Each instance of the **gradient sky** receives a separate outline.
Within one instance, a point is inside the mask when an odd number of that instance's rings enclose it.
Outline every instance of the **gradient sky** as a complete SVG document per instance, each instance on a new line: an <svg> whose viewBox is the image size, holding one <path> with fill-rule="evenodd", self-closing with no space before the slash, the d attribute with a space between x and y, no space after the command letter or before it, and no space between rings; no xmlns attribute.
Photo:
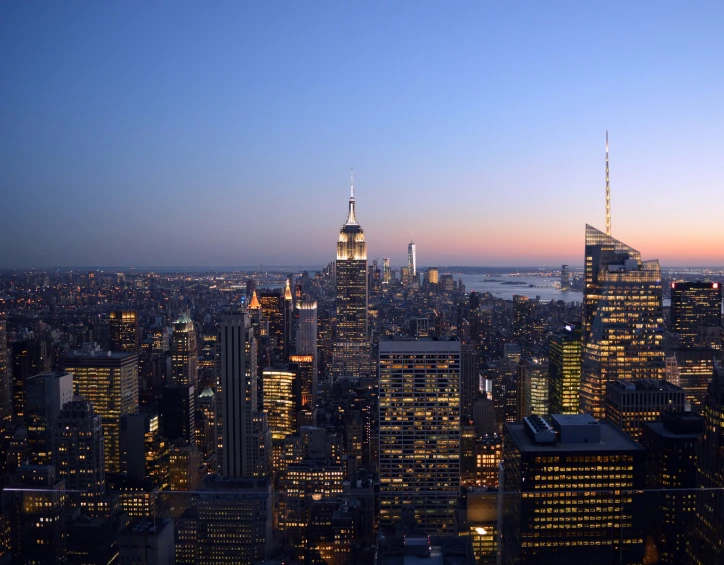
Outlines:
<svg viewBox="0 0 724 565"><path fill-rule="evenodd" d="M337 234L346 217L350 167L354 167L358 218L366 233L369 259L387 257L402 265L411 234L417 244L419 265L582 265L585 223L605 229L604 139L610 130L613 235L664 265L724 265L721 225L724 171L724 2L422 2L418 0L302 2L71 2L57 2L2 2L0 8L0 268L102 266L322 265L334 259Z"/></svg>

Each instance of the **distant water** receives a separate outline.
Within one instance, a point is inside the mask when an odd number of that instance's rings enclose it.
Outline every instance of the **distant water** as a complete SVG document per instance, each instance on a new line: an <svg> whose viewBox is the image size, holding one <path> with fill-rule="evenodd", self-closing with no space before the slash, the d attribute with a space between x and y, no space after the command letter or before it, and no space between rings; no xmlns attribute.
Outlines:
<svg viewBox="0 0 724 565"><path fill-rule="evenodd" d="M559 287L560 278L554 277L538 277L508 276L497 274L486 275L482 274L454 274L455 280L462 279L465 286L466 292L490 292L494 297L512 301L513 295L521 295L531 298L540 297L541 301L561 300L565 302L583 302L582 292L570 291L561 291Z"/></svg>

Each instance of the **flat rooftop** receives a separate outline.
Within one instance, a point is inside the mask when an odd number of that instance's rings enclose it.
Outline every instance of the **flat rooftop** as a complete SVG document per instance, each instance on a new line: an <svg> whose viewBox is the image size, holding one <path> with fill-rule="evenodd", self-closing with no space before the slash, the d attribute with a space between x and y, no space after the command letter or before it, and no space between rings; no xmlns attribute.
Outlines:
<svg viewBox="0 0 724 565"><path fill-rule="evenodd" d="M608 385L626 391L684 391L681 388L667 381L656 379L645 378L643 379L621 380L614 380L609 382Z"/></svg>
<svg viewBox="0 0 724 565"><path fill-rule="evenodd" d="M557 453L576 452L605 453L615 451L640 451L644 449L626 434L609 422L600 421L601 441L597 443L562 443L538 444L528 435L522 422L505 424L507 429L521 451L527 453Z"/></svg>

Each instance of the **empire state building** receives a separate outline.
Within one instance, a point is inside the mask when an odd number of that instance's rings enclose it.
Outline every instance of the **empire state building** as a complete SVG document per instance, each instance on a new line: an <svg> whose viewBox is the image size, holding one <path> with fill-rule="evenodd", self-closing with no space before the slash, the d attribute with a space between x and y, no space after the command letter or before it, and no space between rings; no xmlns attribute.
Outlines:
<svg viewBox="0 0 724 565"><path fill-rule="evenodd" d="M366 245L363 230L356 220L355 211L354 184L352 184L347 221L341 229L337 245L336 276L336 334L333 346L332 370L335 376L344 375L358 376L370 373L370 344L368 330L368 290Z"/></svg>

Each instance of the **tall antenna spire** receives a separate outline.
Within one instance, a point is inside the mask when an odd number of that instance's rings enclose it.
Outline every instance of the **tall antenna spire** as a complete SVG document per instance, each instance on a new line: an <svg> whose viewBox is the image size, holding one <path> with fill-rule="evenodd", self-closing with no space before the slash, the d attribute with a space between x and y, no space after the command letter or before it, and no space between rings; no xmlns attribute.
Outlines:
<svg viewBox="0 0 724 565"><path fill-rule="evenodd" d="M606 234L611 237L611 221L610 198L609 170L609 154L608 135L608 131L606 131Z"/></svg>
<svg viewBox="0 0 724 565"><path fill-rule="evenodd" d="M354 177L353 168L351 168L350 171L351 192L351 198L354 199Z"/></svg>

